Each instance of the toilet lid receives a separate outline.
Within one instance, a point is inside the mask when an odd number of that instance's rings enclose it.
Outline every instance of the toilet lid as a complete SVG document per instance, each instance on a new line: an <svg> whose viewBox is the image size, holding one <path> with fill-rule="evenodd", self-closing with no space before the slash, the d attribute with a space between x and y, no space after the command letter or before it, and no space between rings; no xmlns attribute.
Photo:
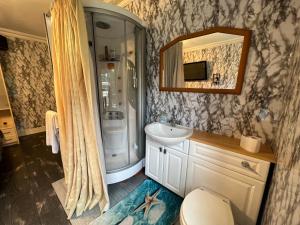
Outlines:
<svg viewBox="0 0 300 225"><path fill-rule="evenodd" d="M215 194L204 189L196 189L189 193L185 198L182 204L181 209L181 222L185 225L234 225L233 217L230 205L230 202L226 199L220 197Z"/></svg>

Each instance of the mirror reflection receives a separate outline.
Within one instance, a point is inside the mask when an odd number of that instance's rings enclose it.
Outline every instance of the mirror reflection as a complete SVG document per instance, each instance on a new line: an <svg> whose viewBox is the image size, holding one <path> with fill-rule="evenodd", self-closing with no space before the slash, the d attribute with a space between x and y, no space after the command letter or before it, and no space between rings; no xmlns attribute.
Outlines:
<svg viewBox="0 0 300 225"><path fill-rule="evenodd" d="M238 83L239 69L241 62L244 39L244 35L217 32L206 34L206 35L194 37L189 39L184 39L180 40L166 48L161 53L162 60L161 65L161 87L166 88L183 88L187 89L191 88L210 89L235 89Z"/></svg>

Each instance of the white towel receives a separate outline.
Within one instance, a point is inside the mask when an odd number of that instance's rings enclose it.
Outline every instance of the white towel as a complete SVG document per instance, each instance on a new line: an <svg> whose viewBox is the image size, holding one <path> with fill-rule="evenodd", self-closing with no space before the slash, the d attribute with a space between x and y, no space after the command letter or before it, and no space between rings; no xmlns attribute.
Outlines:
<svg viewBox="0 0 300 225"><path fill-rule="evenodd" d="M51 111L47 111L46 114L46 145L48 146L52 146L52 153L57 154L59 151L59 130L58 123L57 112Z"/></svg>

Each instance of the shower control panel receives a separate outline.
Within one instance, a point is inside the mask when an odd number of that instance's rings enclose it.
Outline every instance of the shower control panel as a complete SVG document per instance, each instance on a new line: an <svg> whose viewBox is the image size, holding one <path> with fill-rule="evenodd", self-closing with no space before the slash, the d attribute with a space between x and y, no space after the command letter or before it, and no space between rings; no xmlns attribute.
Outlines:
<svg viewBox="0 0 300 225"><path fill-rule="evenodd" d="M123 112L119 111L107 111L104 115L104 119L109 120L120 120L124 118L124 116Z"/></svg>

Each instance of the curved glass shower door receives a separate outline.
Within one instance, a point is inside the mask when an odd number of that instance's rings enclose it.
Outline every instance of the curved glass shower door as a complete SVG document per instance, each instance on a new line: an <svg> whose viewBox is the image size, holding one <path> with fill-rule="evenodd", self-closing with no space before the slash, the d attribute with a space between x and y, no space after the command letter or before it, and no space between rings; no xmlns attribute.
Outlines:
<svg viewBox="0 0 300 225"><path fill-rule="evenodd" d="M133 23L117 16L93 12L95 13L87 13L88 28L89 36L93 36L93 40L89 37L94 51L97 81L102 134L105 158L106 168L107 172L112 172L125 169L141 160L144 156L144 147L142 143L142 132L140 132L143 123L142 119L142 103L141 99L142 87L142 81L139 75L139 63L137 50L141 40L140 38L142 29ZM89 28L89 21L91 25Z"/></svg>

